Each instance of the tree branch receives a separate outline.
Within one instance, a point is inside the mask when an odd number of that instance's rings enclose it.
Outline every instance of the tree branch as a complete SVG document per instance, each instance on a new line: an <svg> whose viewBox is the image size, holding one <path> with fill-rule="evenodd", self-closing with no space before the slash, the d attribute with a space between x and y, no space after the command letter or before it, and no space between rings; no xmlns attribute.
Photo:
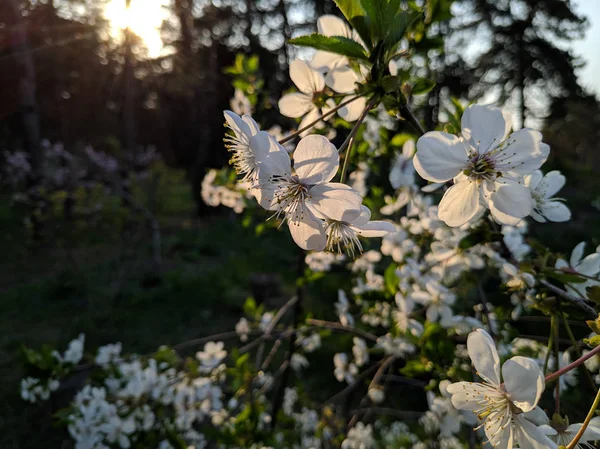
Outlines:
<svg viewBox="0 0 600 449"><path fill-rule="evenodd" d="M540 280L540 284L552 292L568 302L574 306L577 307L587 313L590 317L594 319L598 317L598 313L592 307L585 303L582 299L574 297L565 291L557 287L545 280Z"/></svg>

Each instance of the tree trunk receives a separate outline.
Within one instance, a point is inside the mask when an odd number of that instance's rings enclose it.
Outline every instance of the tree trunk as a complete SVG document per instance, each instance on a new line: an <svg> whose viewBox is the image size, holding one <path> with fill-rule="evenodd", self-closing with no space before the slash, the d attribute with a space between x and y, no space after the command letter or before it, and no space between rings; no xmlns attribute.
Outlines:
<svg viewBox="0 0 600 449"><path fill-rule="evenodd" d="M25 132L23 136L23 140L24 150L28 152L32 169L32 175L35 181L39 178L43 162L43 155L41 150L40 141L39 119L38 115L36 97L36 79L34 62L29 49L27 41L27 33L22 18L17 0L11 0L15 19L15 26L13 31L15 46L15 59L21 70L21 77L19 85L20 102L22 119Z"/></svg>
<svg viewBox="0 0 600 449"><path fill-rule="evenodd" d="M33 241L38 243L41 239L41 225L35 211L42 200L36 187L40 179L43 166L43 154L40 142L40 136L39 119L36 98L36 78L34 61L28 46L27 33L17 0L11 0L15 21L15 25L13 30L14 52L16 61L21 71L21 78L19 84L20 106L24 133L22 137L24 150L30 155L31 172L27 180L27 194L32 205L29 218L31 223Z"/></svg>

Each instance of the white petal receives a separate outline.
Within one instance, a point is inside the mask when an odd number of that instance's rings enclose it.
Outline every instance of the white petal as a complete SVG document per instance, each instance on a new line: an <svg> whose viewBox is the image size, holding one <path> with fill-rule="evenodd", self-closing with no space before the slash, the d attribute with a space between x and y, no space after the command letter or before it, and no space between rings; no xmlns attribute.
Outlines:
<svg viewBox="0 0 600 449"><path fill-rule="evenodd" d="M303 129L310 125L310 124L315 122L322 114L318 108L315 107L309 111L302 119L298 126L298 129ZM305 137L313 132L313 129L320 129L324 126L322 121L317 121L313 128L309 128L304 131L300 134L301 137Z"/></svg>
<svg viewBox="0 0 600 449"><path fill-rule="evenodd" d="M348 222L350 223L360 216L361 210L362 198L359 193L345 184L337 183L317 184L308 191L310 196L307 202L308 206L317 214L334 220Z"/></svg>
<svg viewBox="0 0 600 449"><path fill-rule="evenodd" d="M589 276L595 276L600 270L600 253L592 253L584 258L578 265L576 268L576 271L582 274Z"/></svg>
<svg viewBox="0 0 600 449"><path fill-rule="evenodd" d="M544 425L538 425L538 429L545 435L554 436L558 434L558 432L554 428L547 424L542 424Z"/></svg>
<svg viewBox="0 0 600 449"><path fill-rule="evenodd" d="M518 178L530 173L540 168L547 158L549 154L549 146L543 143L541 133L530 129L522 129L510 135L504 144L501 151L493 157L497 160L496 169L506 173L511 177Z"/></svg>
<svg viewBox="0 0 600 449"><path fill-rule="evenodd" d="M421 177L430 181L439 182L445 182L453 178L461 172L467 166L467 150L465 144L457 136L442 132L435 131L424 134L417 142L417 152L413 160L415 168Z"/></svg>
<svg viewBox="0 0 600 449"><path fill-rule="evenodd" d="M312 185L330 181L335 175L339 166L339 156L336 148L326 137L319 135L310 135L305 137L299 142L293 155L294 161L294 168L299 179L305 184Z"/></svg>
<svg viewBox="0 0 600 449"><path fill-rule="evenodd" d="M322 221L314 216L306 206L300 206L304 208L303 213L294 214L297 216L292 220L288 220L288 224L292 237L297 245L304 250L322 251L326 245L326 238L324 225Z"/></svg>
<svg viewBox="0 0 600 449"><path fill-rule="evenodd" d="M536 426L521 415L513 415L514 429L515 439L518 443L521 449L556 449L557 445L551 440Z"/></svg>
<svg viewBox="0 0 600 449"><path fill-rule="evenodd" d="M505 409L496 411L491 413L487 418L485 422L484 429L485 433L489 440L490 445L496 449L512 449L514 445L514 439L515 437L513 427L511 424L511 414L507 408Z"/></svg>
<svg viewBox="0 0 600 449"><path fill-rule="evenodd" d="M526 187L513 181L506 180L504 183L495 183L495 190L489 195L489 205L491 213L496 220L503 224L515 225L519 222L521 218L528 216L531 212L532 208L532 200L530 190Z"/></svg>
<svg viewBox="0 0 600 449"><path fill-rule="evenodd" d="M316 109L312 101L312 97L302 93L291 93L283 96L278 103L279 109L281 114L287 117L298 118L310 111Z"/></svg>
<svg viewBox="0 0 600 449"><path fill-rule="evenodd" d="M502 368L502 373L506 389L512 402L523 411L527 412L534 409L544 389L545 385L544 376L538 365L534 360L520 356L515 356L505 362Z"/></svg>
<svg viewBox="0 0 600 449"><path fill-rule="evenodd" d="M585 247L586 243L584 242L580 242L573 250L570 259L570 263L571 267L576 267L580 262L583 256L584 250L585 252Z"/></svg>
<svg viewBox="0 0 600 449"><path fill-rule="evenodd" d="M523 413L524 417L533 423L539 426L544 425L548 425L549 421L547 414L538 406L532 410L528 412Z"/></svg>
<svg viewBox="0 0 600 449"><path fill-rule="evenodd" d="M352 225L357 226L363 225L368 223L371 217L371 213L370 209L366 206L362 205L360 214L357 218L353 220Z"/></svg>
<svg viewBox="0 0 600 449"><path fill-rule="evenodd" d="M250 149L255 156L255 160L259 171L259 179L266 182L271 175L289 175L291 172L291 162L289 156L285 150L271 135L264 131L261 131L250 139Z"/></svg>
<svg viewBox="0 0 600 449"><path fill-rule="evenodd" d="M329 14L327 15L320 16L317 22L317 29L319 33L328 36L339 36L350 37L351 33L350 29L346 22L342 19L334 15Z"/></svg>
<svg viewBox="0 0 600 449"><path fill-rule="evenodd" d="M312 96L313 93L320 92L324 89L325 85L324 78L321 73L313 69L304 61L297 59L290 64L289 70L291 79L301 92Z"/></svg>
<svg viewBox="0 0 600 449"><path fill-rule="evenodd" d="M339 65L329 71L325 78L325 82L330 88L339 93L349 93L356 90L356 83L359 79L358 74L349 66L341 66Z"/></svg>
<svg viewBox="0 0 600 449"><path fill-rule="evenodd" d="M327 72L332 69L348 61L344 56L337 54L319 50L314 55L310 62L310 66L314 69L323 72Z"/></svg>
<svg viewBox="0 0 600 449"><path fill-rule="evenodd" d="M250 128L246 122L239 116L231 111L227 110L223 112L225 119L230 129L239 137L242 135L246 135L248 138L252 136L252 132Z"/></svg>
<svg viewBox="0 0 600 449"><path fill-rule="evenodd" d="M421 188L421 191L426 193L430 193L435 191L441 188L444 184L442 183L431 183Z"/></svg>
<svg viewBox="0 0 600 449"><path fill-rule="evenodd" d="M555 195L564 185L566 181L565 176L561 174L557 169L546 174L538 185L536 189L537 194L542 196L544 198L549 198Z"/></svg>
<svg viewBox="0 0 600 449"><path fill-rule="evenodd" d="M600 441L600 429L594 427L590 424L584 431L580 441L582 442L591 441ZM581 422L576 424L573 424L568 427L567 431L573 435L577 434L582 426Z"/></svg>
<svg viewBox="0 0 600 449"><path fill-rule="evenodd" d="M569 209L565 204L560 201L554 200L556 201L547 201L542 204L540 208L540 211L544 217L553 222L563 222L567 221L571 219L571 213Z"/></svg>
<svg viewBox="0 0 600 449"><path fill-rule="evenodd" d="M253 135L257 134L260 130L259 126L253 118L249 115L246 114L241 117L244 123L248 126L250 130L252 135Z"/></svg>
<svg viewBox="0 0 600 449"><path fill-rule="evenodd" d="M461 226L468 222L479 214L481 209L479 188L477 182L472 182L467 180L454 185L447 190L439 204L438 211L438 215L439 219L445 222L448 226L455 227Z"/></svg>
<svg viewBox="0 0 600 449"><path fill-rule="evenodd" d="M543 177L543 173L539 170L537 170L532 173L524 176L524 184L532 191L534 191L539 183L542 179Z"/></svg>
<svg viewBox="0 0 600 449"><path fill-rule="evenodd" d="M360 97L347 105L338 110L338 115L345 120L349 122L356 121L363 112L366 107L366 97Z"/></svg>
<svg viewBox="0 0 600 449"><path fill-rule="evenodd" d="M411 139L408 139L403 145L402 151L402 155L406 158L412 158L415 153L416 150L415 145L415 141Z"/></svg>
<svg viewBox="0 0 600 449"><path fill-rule="evenodd" d="M481 329L477 329L469 334L467 341L467 347L470 358L479 376L491 384L498 386L500 385L500 364L498 354L493 340L488 333Z"/></svg>
<svg viewBox="0 0 600 449"><path fill-rule="evenodd" d="M535 220L538 222L543 223L547 222L547 220L541 215L534 210L536 209L532 209L530 216Z"/></svg>
<svg viewBox="0 0 600 449"><path fill-rule="evenodd" d="M480 383L468 382L458 382L448 385L447 390L452 396L452 403L454 407L460 410L475 410L481 408L481 402L486 396L493 395L493 396L498 395L498 391L489 386Z"/></svg>
<svg viewBox="0 0 600 449"><path fill-rule="evenodd" d="M503 141L506 134L506 122L501 110L495 107L491 106L471 105L464 111L461 122L462 134L465 139L469 140L472 146L477 149L480 154L484 153L497 147Z"/></svg>
<svg viewBox="0 0 600 449"><path fill-rule="evenodd" d="M396 231L396 227L392 222L384 221L369 221L368 223L360 225L351 225L350 227L356 231L360 236L365 237L382 237L388 234Z"/></svg>

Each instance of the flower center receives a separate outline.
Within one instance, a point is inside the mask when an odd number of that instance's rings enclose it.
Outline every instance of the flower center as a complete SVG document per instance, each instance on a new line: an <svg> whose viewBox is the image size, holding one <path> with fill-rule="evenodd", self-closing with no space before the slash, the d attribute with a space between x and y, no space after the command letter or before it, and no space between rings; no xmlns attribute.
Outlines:
<svg viewBox="0 0 600 449"><path fill-rule="evenodd" d="M244 180L252 178L256 172L256 164L255 157L251 150L250 151L249 141L246 135L239 137L236 135L229 135L224 138L226 148L233 153L229 163L234 166L235 171L240 175L242 175Z"/></svg>
<svg viewBox="0 0 600 449"><path fill-rule="evenodd" d="M468 166L463 172L468 177L475 180L490 180L501 176L501 172L496 170L496 162L494 158L487 153L482 154L477 154L469 159Z"/></svg>
<svg viewBox="0 0 600 449"><path fill-rule="evenodd" d="M309 186L302 183L297 176L281 175L273 175L270 182L275 185L274 200L274 205L277 209L275 216L279 217L280 213L285 213L285 219L295 221L302 220L304 216L305 202L310 197L309 190Z"/></svg>
<svg viewBox="0 0 600 449"><path fill-rule="evenodd" d="M326 232L327 236L327 250L332 252L336 250L340 255L345 249L353 258L356 247L360 253L363 248L355 231L349 227L347 223L338 221L328 221Z"/></svg>

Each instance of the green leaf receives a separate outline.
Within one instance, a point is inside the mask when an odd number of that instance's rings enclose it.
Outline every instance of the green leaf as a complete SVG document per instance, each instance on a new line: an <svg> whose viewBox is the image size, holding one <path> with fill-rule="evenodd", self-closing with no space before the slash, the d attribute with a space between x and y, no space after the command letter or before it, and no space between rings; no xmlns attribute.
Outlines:
<svg viewBox="0 0 600 449"><path fill-rule="evenodd" d="M422 17L422 12L403 12L403 13L395 15L392 20L390 20L388 33L387 38L388 42L393 45L397 43L402 40L406 32L411 25L420 17Z"/></svg>
<svg viewBox="0 0 600 449"><path fill-rule="evenodd" d="M398 286L399 280L396 273L397 264L393 263L387 267L384 273L384 279L387 290L393 295L398 291Z"/></svg>
<svg viewBox="0 0 600 449"><path fill-rule="evenodd" d="M591 347L595 347L600 345L600 335L596 335L596 336L589 338L587 338L583 339L583 342L589 346Z"/></svg>
<svg viewBox="0 0 600 449"><path fill-rule="evenodd" d="M558 281L564 284L577 283L582 283L586 282L586 279L575 274L571 273L556 271L553 268L544 270L543 271L545 275Z"/></svg>
<svg viewBox="0 0 600 449"><path fill-rule="evenodd" d="M347 20L357 32L370 50L372 47L372 42L370 37L370 33L367 20L365 16L365 12L362 7L360 0L334 0L336 4Z"/></svg>
<svg viewBox="0 0 600 449"><path fill-rule="evenodd" d="M431 371L431 367L424 364L420 361L416 360L409 360L406 364L401 370L400 368L400 373L404 375L409 377L413 377L424 374Z"/></svg>
<svg viewBox="0 0 600 449"><path fill-rule="evenodd" d="M315 33L314 34L298 37L290 40L289 43L294 45L311 47L316 49L338 54L352 58L364 60L368 60L368 56L361 44L351 39L340 36L326 36Z"/></svg>
<svg viewBox="0 0 600 449"><path fill-rule="evenodd" d="M361 4L366 14L366 18L370 33L372 42L379 42L383 37L385 23L386 25L387 0L361 0Z"/></svg>
<svg viewBox="0 0 600 449"><path fill-rule="evenodd" d="M586 323L596 334L600 334L600 319L598 318L595 320L587 320Z"/></svg>
<svg viewBox="0 0 600 449"><path fill-rule="evenodd" d="M336 4L348 21L352 23L352 19L358 16L364 16L364 11L361 5L361 0L334 0Z"/></svg>
<svg viewBox="0 0 600 449"><path fill-rule="evenodd" d="M413 135L406 133L399 133L401 134L397 134L391 139L390 144L392 146L398 147L402 147L406 141L413 139Z"/></svg>
<svg viewBox="0 0 600 449"><path fill-rule="evenodd" d="M434 87L436 83L429 79L418 79L415 83L411 92L415 95L425 94L429 92Z"/></svg>
<svg viewBox="0 0 600 449"><path fill-rule="evenodd" d="M396 92L399 91L402 85L402 79L396 76L391 76L387 75L389 76L384 76L381 80L381 85L386 93Z"/></svg>
<svg viewBox="0 0 600 449"><path fill-rule="evenodd" d="M597 286L591 286L586 288L586 291L588 299L589 299L597 304L600 304L600 286L595 285Z"/></svg>

